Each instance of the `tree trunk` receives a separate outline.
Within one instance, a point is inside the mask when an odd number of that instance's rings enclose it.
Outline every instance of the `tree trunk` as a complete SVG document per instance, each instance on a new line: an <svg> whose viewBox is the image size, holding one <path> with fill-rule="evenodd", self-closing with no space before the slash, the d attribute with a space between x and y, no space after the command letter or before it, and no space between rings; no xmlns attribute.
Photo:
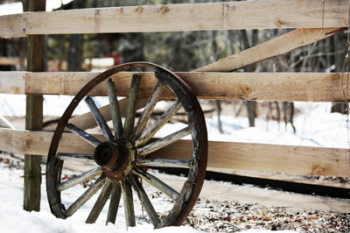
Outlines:
<svg viewBox="0 0 350 233"><path fill-rule="evenodd" d="M83 51L84 35L80 34L72 34L70 35L69 44L68 65L68 71L82 71L83 55ZM74 0L73 3L73 9L78 9L85 8L85 3L87 3L83 0Z"/></svg>
<svg viewBox="0 0 350 233"><path fill-rule="evenodd" d="M345 60L347 51L345 50L347 41L346 34L338 34L333 37L334 46L334 51L335 55L334 56L335 68L335 72L344 73L348 72L349 67L345 66L344 65ZM344 95L344 99L345 103L333 103L331 110L331 112L337 112L343 114L348 114L349 112L348 105L349 93L345 92ZM345 86L348 80L346 75L343 76L344 80L342 80L344 85Z"/></svg>
<svg viewBox="0 0 350 233"><path fill-rule="evenodd" d="M247 107L248 116L249 124L250 127L255 127L255 119L257 116L257 102L255 101L247 101L246 105ZM248 37L247 30L241 30L241 40L243 43L243 48L246 49L250 48L251 47L250 44ZM259 30L256 29L252 30L252 46L253 46L257 43L258 39L258 31ZM247 67L245 69L246 72L253 72L254 68L255 70L255 65L252 65Z"/></svg>

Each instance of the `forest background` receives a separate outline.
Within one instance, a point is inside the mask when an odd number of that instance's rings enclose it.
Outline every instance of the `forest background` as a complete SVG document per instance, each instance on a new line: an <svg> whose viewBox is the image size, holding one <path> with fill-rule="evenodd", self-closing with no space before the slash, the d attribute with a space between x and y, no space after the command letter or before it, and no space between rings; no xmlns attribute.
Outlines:
<svg viewBox="0 0 350 233"><path fill-rule="evenodd" d="M84 34L60 35L46 35L46 45L45 58L48 71L90 71L93 67L85 62L95 58L115 58L114 64L136 61L147 61L164 66L173 71L191 71L203 66L279 36L288 32L293 29L268 29L262 30L255 29L251 30L236 30L179 32L127 33ZM297 49L287 54L254 64L239 70L233 70L233 72L257 72L344 72L349 38L348 32L344 32L305 47ZM274 120L293 123L293 117L295 113L294 104L290 102L275 102L237 101L225 101L225 103L235 105L235 115L241 114L242 107L246 106L246 111L249 121L249 126L254 127L256 118L260 115L259 108L268 108L268 113L264 112L264 117ZM214 0L132 0L73 0L65 4L61 2L61 6L53 10L62 10L90 8L129 6L163 4L195 3L218 2ZM26 70L25 63L27 43L27 38L15 38L13 39L0 39L0 57L16 57L20 59L19 66L0 66L0 70ZM347 104L334 103L331 111L347 114L348 110ZM0 0L0 4L22 2L24 11L28 10L28 0ZM214 100L209 103L217 110L218 116L220 116L222 101ZM219 130L222 131L220 124L218 124Z"/></svg>

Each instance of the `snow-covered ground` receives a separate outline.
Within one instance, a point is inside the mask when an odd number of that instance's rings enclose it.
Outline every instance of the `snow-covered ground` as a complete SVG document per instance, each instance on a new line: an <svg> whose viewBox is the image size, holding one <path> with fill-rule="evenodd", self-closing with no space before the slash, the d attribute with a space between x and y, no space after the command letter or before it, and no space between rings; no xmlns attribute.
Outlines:
<svg viewBox="0 0 350 233"><path fill-rule="evenodd" d="M268 121L261 119L256 119L256 127L249 127L247 118L243 117L223 116L221 118L224 134L218 134L217 123L217 117L206 119L208 131L209 140L244 142L267 143L273 144L292 145L343 148L349 148L349 127L348 116L336 113L330 113L331 103L300 103L296 102L294 106L302 112L294 119L294 123L296 130L295 135L290 124L285 128L284 121L279 124L275 121Z"/></svg>
<svg viewBox="0 0 350 233"><path fill-rule="evenodd" d="M23 210L22 202L23 198L23 164L17 160L10 162L4 162L5 159L14 160L7 155L0 155L0 185L0 224L1 232L6 233L16 233L20 232L33 233L61 233L65 232L74 233L96 233L100 232L106 233L110 232L125 233L144 233L148 232L161 233L193 233L202 232L188 226L176 227L170 227L154 230L152 224L143 223L139 224L135 227L126 229L123 219L117 221L117 225L109 224L106 226L103 219L99 219L95 224L85 224L84 220L93 206L94 202L88 202L72 217L65 220L55 218L50 212L46 195L45 184L45 176L43 176L41 196L41 208L40 212L27 212ZM271 232L266 230L248 230L247 233L258 233ZM196 212L203 212L205 215L206 209L197 208ZM74 195L74 191L70 191L65 195ZM118 218L123 218L123 214L118 214ZM152 193L148 187L147 192ZM155 207L161 208L156 203ZM157 203L162 206L165 203ZM76 189L83 189L82 186ZM174 177L174 179L182 179L180 178ZM292 231L282 231L285 233Z"/></svg>
<svg viewBox="0 0 350 233"><path fill-rule="evenodd" d="M313 103L295 102L295 106L300 112L294 120L294 124L296 128L296 135L289 123L286 128L283 122L279 124L275 121L267 121L263 119L256 119L256 127L248 127L248 120L244 117L224 116L221 117L222 126L225 134L219 134L217 124L217 117L207 118L206 120L209 140L224 141L245 142L266 143L288 145L297 145L323 147L350 148L350 134L348 131L350 125L348 116L335 113L330 113L331 103ZM8 95L0 94L0 115L7 116L25 116L25 96L17 95ZM51 116L61 116L73 97L65 96L52 96L46 95L44 98L44 115ZM80 114L89 111L88 106L81 102L75 111L75 114ZM101 97L95 97L94 99L98 107L108 104L107 98Z"/></svg>
<svg viewBox="0 0 350 233"><path fill-rule="evenodd" d="M329 113L331 104L323 103L296 103L296 106L301 112L294 120L297 133L293 133L292 129L289 125L285 131L284 123L278 124L274 121L267 122L261 119L257 119L255 128L249 128L247 119L243 117L221 116L224 134L219 134L217 128L217 117L206 118L208 131L209 140L267 143L276 144L328 147L349 148L349 125L347 116L334 113ZM155 233L182 232L187 233L200 232L190 227L172 227L156 230L149 224L139 225L137 227L126 229L124 224L112 225L110 224L106 226L102 220L93 225L87 225L79 216L70 218L66 220L56 219L50 212L46 197L45 182L43 179L41 212L26 212L22 210L23 190L23 170L9 167L8 163L0 163L0 203L0 232L51 232L55 233L62 232L129 232L134 233L155 232ZM24 96L0 95L0 114L7 116L24 116L25 102ZM60 116L70 102L70 98L62 96L45 96L44 107L45 115L51 115ZM105 99L97 99L97 105L100 106L106 104ZM86 212L92 208L93 203L88 202L84 208ZM88 111L83 104L78 110L80 113ZM246 232L266 232L261 230L250 230Z"/></svg>

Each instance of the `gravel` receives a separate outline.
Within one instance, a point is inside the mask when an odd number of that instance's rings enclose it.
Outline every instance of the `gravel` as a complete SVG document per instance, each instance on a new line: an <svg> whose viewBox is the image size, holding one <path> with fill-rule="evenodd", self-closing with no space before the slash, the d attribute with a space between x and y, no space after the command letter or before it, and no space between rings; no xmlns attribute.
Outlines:
<svg viewBox="0 0 350 233"><path fill-rule="evenodd" d="M184 224L185 226L189 226L201 231L214 232L238 232L252 229L261 230L270 230L274 231L281 230L286 230L299 232L326 233L339 232L350 233L350 213L346 213L319 211L306 211L294 210L290 208L267 206L256 203L249 203L200 198ZM23 160L22 156L17 157L6 153L0 153L0 163L7 164L9 169L23 169ZM169 199L162 192L156 192L157 195L151 194L152 201L164 201ZM340 184L345 182L343 180L339 180ZM328 178L334 181L337 178Z"/></svg>
<svg viewBox="0 0 350 233"><path fill-rule="evenodd" d="M346 232L350 232L350 213L341 213L318 211L294 211L288 208L278 207L270 207L261 205L257 203L247 203L202 199L200 199L188 218L186 224L191 226L199 230L213 232L237 232L250 229L273 230L294 230L298 232L313 232L317 233Z"/></svg>

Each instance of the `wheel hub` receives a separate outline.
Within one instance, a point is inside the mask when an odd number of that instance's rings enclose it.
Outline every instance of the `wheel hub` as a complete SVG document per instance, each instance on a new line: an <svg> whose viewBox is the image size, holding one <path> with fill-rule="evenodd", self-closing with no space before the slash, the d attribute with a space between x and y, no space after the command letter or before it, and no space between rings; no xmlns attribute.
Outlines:
<svg viewBox="0 0 350 233"><path fill-rule="evenodd" d="M135 165L135 157L136 151L132 143L124 139L120 139L115 142L109 142L111 141L104 142L98 145L95 150L94 155L95 162L102 167L105 174L109 179L114 180L121 180L125 178L131 172Z"/></svg>

